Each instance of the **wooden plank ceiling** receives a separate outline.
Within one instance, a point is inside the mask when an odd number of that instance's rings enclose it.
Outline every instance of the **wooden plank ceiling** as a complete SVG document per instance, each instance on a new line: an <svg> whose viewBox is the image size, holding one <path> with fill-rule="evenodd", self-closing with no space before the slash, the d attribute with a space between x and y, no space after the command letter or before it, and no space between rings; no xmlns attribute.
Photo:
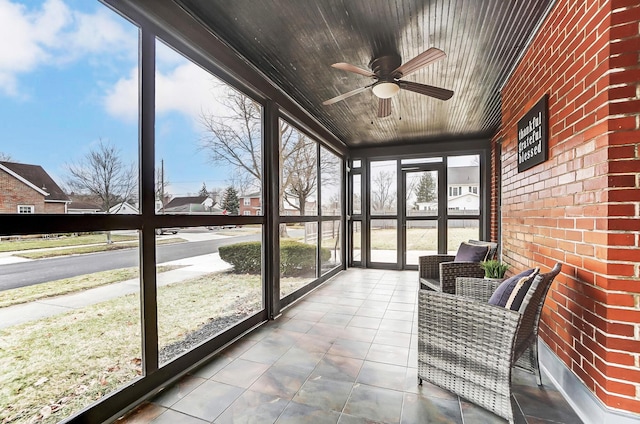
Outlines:
<svg viewBox="0 0 640 424"><path fill-rule="evenodd" d="M349 147L373 146L483 137L493 134L500 122L500 104L499 89L553 0L421 0L270 0L266 1L244 0L222 1L198 0L174 0L258 68ZM392 114L384 118L377 118L378 100L370 89L329 106L322 106L323 101L371 83L372 78L332 68L333 63L346 62L367 70L371 60L382 55L398 54L403 63L431 47L437 47L446 53L447 57L403 79L453 90L455 94L447 102L402 89L392 100Z"/></svg>

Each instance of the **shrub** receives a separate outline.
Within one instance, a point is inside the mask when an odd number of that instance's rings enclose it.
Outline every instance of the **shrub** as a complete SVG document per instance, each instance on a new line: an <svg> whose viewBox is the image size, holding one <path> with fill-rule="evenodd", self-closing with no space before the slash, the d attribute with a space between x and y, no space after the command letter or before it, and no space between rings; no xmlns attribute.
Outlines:
<svg viewBox="0 0 640 424"><path fill-rule="evenodd" d="M280 245L280 267L281 275L286 276L301 276L311 273L315 270L316 248L315 246L291 240L283 240ZM261 243L256 241L254 242L245 242L219 247L220 258L234 266L234 272L238 273L261 274ZM327 261L330 257L330 250L323 248L321 252L322 262Z"/></svg>
<svg viewBox="0 0 640 424"><path fill-rule="evenodd" d="M257 274L261 274L261 242L242 242L225 246L220 246L218 250L222 260L229 263L234 266L234 272L238 273Z"/></svg>

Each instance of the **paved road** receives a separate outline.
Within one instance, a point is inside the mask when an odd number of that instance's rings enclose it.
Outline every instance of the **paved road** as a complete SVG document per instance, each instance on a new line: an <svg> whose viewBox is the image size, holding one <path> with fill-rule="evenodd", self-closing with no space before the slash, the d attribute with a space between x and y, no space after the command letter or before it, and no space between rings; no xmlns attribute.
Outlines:
<svg viewBox="0 0 640 424"><path fill-rule="evenodd" d="M107 270L137 266L139 264L138 249L125 249L108 252L103 252L86 255L62 257L10 264L0 266L0 291L20 287ZM157 246L157 262L160 263L217 252L219 246L253 240L260 240L260 234L250 235L211 240L161 245Z"/></svg>

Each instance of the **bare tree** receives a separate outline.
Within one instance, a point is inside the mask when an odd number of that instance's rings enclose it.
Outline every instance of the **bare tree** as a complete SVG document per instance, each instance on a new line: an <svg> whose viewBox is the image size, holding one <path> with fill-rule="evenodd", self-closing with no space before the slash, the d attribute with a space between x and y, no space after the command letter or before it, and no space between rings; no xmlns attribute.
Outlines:
<svg viewBox="0 0 640 424"><path fill-rule="evenodd" d="M248 194L255 191L260 191L260 186L259 182L255 180L252 175L240 168L235 168L237 169L233 170L231 176L227 180L228 186L236 187L238 192L242 195ZM220 189L221 194L225 189Z"/></svg>
<svg viewBox="0 0 640 424"><path fill-rule="evenodd" d="M262 139L261 128L262 110L260 104L239 92L221 85L216 87L216 91L225 93L218 100L225 113L201 113L200 122L205 131L205 136L201 139L200 148L208 153L210 162L231 166L233 174L230 183L242 193L254 187L259 190L262 180L262 168L261 147ZM285 201L303 213L307 197L317 189L316 150L317 144L283 120L279 120L280 141L279 163L280 175L279 209L284 209ZM285 235L284 229L280 234Z"/></svg>
<svg viewBox="0 0 640 424"><path fill-rule="evenodd" d="M281 172L283 177L281 190L284 201L293 208L299 210L300 215L305 215L306 202L309 197L316 192L317 182L317 146L315 142L307 137L303 134L298 133L299 138L291 152L287 156L287 160L285 161Z"/></svg>
<svg viewBox="0 0 640 424"><path fill-rule="evenodd" d="M121 157L117 148L108 142L100 140L99 145L78 161L67 165L68 176L67 183L70 188L79 193L90 194L101 202L101 206L106 213L117 213L122 207L124 202L133 199L137 185L137 168L134 163L126 163ZM107 231L107 243L111 243L111 234Z"/></svg>
<svg viewBox="0 0 640 424"><path fill-rule="evenodd" d="M379 214L384 214L388 211L391 211L395 204L396 191L393 189L395 188L394 173L390 171L381 171L373 175L372 180L371 198L373 211Z"/></svg>
<svg viewBox="0 0 640 424"><path fill-rule="evenodd" d="M11 155L3 152L0 152L0 161L5 161L9 162L14 160L13 159Z"/></svg>
<svg viewBox="0 0 640 424"><path fill-rule="evenodd" d="M260 104L246 96L221 84L216 84L215 88L216 92L225 92L218 101L226 113L208 113L202 112L200 116L200 122L204 129L206 134L201 140L200 148L207 152L210 160L215 163L231 165L234 169L240 169L252 176L257 181L262 181L261 150L262 139L261 134L261 124L262 110Z"/></svg>

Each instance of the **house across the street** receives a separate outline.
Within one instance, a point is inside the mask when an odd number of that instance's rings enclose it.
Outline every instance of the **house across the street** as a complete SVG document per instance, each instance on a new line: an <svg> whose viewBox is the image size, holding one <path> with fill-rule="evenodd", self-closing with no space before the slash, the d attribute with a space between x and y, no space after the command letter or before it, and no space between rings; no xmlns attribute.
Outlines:
<svg viewBox="0 0 640 424"><path fill-rule="evenodd" d="M42 214L53 213L63 214L67 212L67 206L71 200L45 170L39 165L26 164L4 161L0 161L0 213Z"/></svg>

